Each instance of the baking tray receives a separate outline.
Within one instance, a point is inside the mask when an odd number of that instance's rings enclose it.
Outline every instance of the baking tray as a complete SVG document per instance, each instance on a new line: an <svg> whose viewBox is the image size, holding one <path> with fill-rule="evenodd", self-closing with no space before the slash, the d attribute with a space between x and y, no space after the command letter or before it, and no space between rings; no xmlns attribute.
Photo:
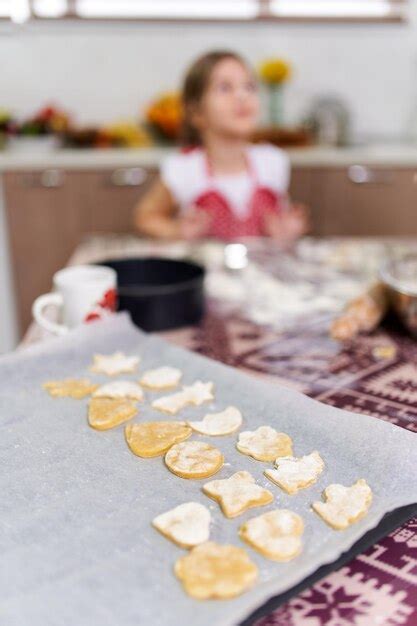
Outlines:
<svg viewBox="0 0 417 626"><path fill-rule="evenodd" d="M417 448L414 434L377 419L340 410L319 403L289 389L264 382L200 356L172 346L133 327L126 315L121 314L76 330L61 338L0 359L0 525L0 623L10 626L150 626L181 626L189 622L196 626L234 626L245 620L272 598L298 590L298 586L324 566L336 567L340 558L379 524L386 514L417 501ZM161 364L177 364L183 371L186 384L199 378L215 382L216 400L212 405L184 410L180 418L201 417L205 412L236 404L243 411L246 429L268 423L292 435L296 454L301 455L318 448L326 462L326 469L317 484L293 497L285 495L262 476L265 465L235 452L236 435L217 439L197 437L212 442L224 452L226 464L216 477L226 477L237 470L250 470L259 483L269 487L277 497L272 505L245 513L232 521L224 518L217 505L201 493L202 481L185 481L168 472L161 459L140 459L131 454L124 441L122 428L100 433L89 428L86 421L86 400L52 399L40 388L46 379L87 375L93 352L109 353L118 349L142 355L141 370ZM241 545L236 533L244 520L276 506L290 508L303 516L306 526L303 554L287 564L270 562L248 548L248 552L260 568L260 579L253 589L234 600L199 602L187 597L172 572L173 563L184 552L151 528L153 516L187 500L196 500L209 505L213 519L211 538L216 541ZM361 477L366 478L374 490L374 501L366 518L341 533L329 529L309 508L330 481L348 484ZM141 405L137 420L162 419L147 402ZM91 378L100 382L108 379L90 374ZM147 401L159 394L147 393Z"/></svg>
<svg viewBox="0 0 417 626"><path fill-rule="evenodd" d="M242 621L238 626L253 626L254 622L274 611L304 590L310 587L320 580L348 563L357 555L362 553L381 539L410 519L417 515L417 504L412 504L407 506L401 507L385 515L381 521L375 528L370 530L336 560L320 567L312 574L285 592L277 596L271 598Z"/></svg>

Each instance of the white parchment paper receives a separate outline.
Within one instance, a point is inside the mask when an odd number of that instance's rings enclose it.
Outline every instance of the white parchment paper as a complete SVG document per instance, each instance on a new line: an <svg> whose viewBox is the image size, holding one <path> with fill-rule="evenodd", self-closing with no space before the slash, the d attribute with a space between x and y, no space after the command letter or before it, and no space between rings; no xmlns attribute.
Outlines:
<svg viewBox="0 0 417 626"><path fill-rule="evenodd" d="M0 359L0 625L5 626L233 626L272 596L293 586L326 562L333 561L390 510L417 501L417 436L378 419L334 409L278 385L268 384L139 332L122 313L108 320L80 328L61 338ZM185 384L201 379L215 382L215 402L184 410L179 417L199 419L209 410L220 410L233 403L242 410L245 430L268 424L293 436L296 456L318 449L327 464L318 484L294 496L285 495L262 475L268 466L240 454L235 450L236 435L213 438L194 436L220 447L227 462L215 478L224 478L239 470L249 470L260 483L276 494L274 504L247 512L233 521L225 519L216 504L201 493L202 481L187 481L174 476L165 467L162 458L140 459L128 451L122 428L97 433L86 424L87 400L53 399L40 388L45 380L84 376L101 383L109 379L87 371L94 352L109 353L118 350L142 356L140 370L161 365L175 365L183 370ZM303 554L288 564L273 563L247 548L260 570L260 579L251 591L234 600L198 602L187 597L172 572L175 559L185 553L150 527L154 516L189 499L209 505L213 519L211 537L214 541L242 545L236 531L244 520L276 507L287 507L302 515L306 525ZM344 532L331 531L309 508L330 482L350 483L365 477L374 491L374 501L367 517ZM136 421L168 419L150 408L150 401L161 394L147 392Z"/></svg>

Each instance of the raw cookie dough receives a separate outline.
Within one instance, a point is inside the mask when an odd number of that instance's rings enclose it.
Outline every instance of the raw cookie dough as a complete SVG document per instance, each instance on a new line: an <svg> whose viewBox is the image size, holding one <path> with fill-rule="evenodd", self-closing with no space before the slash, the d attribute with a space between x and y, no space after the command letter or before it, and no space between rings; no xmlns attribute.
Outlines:
<svg viewBox="0 0 417 626"><path fill-rule="evenodd" d="M154 527L166 537L174 542L181 547L186 548L190 548L205 542L209 540L211 515L207 507L197 502L187 502L155 517L152 523Z"/></svg>
<svg viewBox="0 0 417 626"><path fill-rule="evenodd" d="M200 600L213 599L223 599L232 598L239 595L252 586L258 577L258 568L251 560L244 549L231 545L222 545L212 542L206 542L194 548L186 555L178 559L175 565L175 574L182 583L185 591L192 597Z"/></svg>
<svg viewBox="0 0 417 626"><path fill-rule="evenodd" d="M102 373L111 376L123 373L131 373L135 371L140 361L140 358L136 356L128 356L119 351L109 355L105 355L97 354L93 356L93 364L90 368L91 371L97 373Z"/></svg>
<svg viewBox="0 0 417 626"><path fill-rule="evenodd" d="M149 422L129 424L125 427L125 435L128 446L135 455L146 458L162 455L173 445L189 438L192 432L185 422L165 421L159 422Z"/></svg>
<svg viewBox="0 0 417 626"><path fill-rule="evenodd" d="M315 483L322 472L324 468L324 463L320 455L317 451L313 451L312 453L298 458L293 456L283 457L276 459L276 469L268 469L264 471L265 476L280 487L287 493L291 495L295 494L301 489L308 487Z"/></svg>
<svg viewBox="0 0 417 626"><path fill-rule="evenodd" d="M188 421L189 426L195 431L201 434L212 436L218 436L231 434L241 426L242 422L242 416L240 411L234 406L230 406L224 410L225 411L205 415L201 421Z"/></svg>
<svg viewBox="0 0 417 626"><path fill-rule="evenodd" d="M93 393L93 397L118 398L127 398L139 401L143 400L144 395L143 391L139 385L133 381L117 380L105 384L101 386Z"/></svg>
<svg viewBox="0 0 417 626"><path fill-rule="evenodd" d="M89 425L98 430L106 430L117 426L135 416L138 412L136 406L132 401L124 399L92 398L89 403L88 416Z"/></svg>
<svg viewBox="0 0 417 626"><path fill-rule="evenodd" d="M87 379L67 379L65 380L44 382L43 387L52 397L70 397L76 399L81 399L91 394L97 389L98 385L92 383Z"/></svg>
<svg viewBox="0 0 417 626"><path fill-rule="evenodd" d="M148 370L144 373L139 383L144 387L153 390L165 390L175 388L181 380L182 373L179 369L169 366L164 366L156 369Z"/></svg>
<svg viewBox="0 0 417 626"><path fill-rule="evenodd" d="M165 456L165 462L170 471L183 478L194 479L206 478L215 474L222 466L224 462L224 458L221 452L216 448L204 442L196 441L186 441L181 443L176 444L169 449Z"/></svg>
<svg viewBox="0 0 417 626"><path fill-rule="evenodd" d="M325 502L317 501L313 503L312 507L325 522L335 530L341 530L345 529L365 516L372 501L372 491L365 479L360 479L349 487L344 486L340 484L331 484L324 490L323 494Z"/></svg>
<svg viewBox="0 0 417 626"><path fill-rule="evenodd" d="M210 481L203 486L203 492L210 497L217 501L226 517L231 518L235 517L247 510L251 508L268 504L273 501L273 496L271 492L256 484L252 475L246 471L241 471L234 474L227 479Z"/></svg>
<svg viewBox="0 0 417 626"><path fill-rule="evenodd" d="M238 442L236 447L242 453L252 457L260 461L274 461L277 457L288 456L292 456L292 440L287 434L279 432L268 426L262 426L254 431L244 431L239 434Z"/></svg>
<svg viewBox="0 0 417 626"><path fill-rule="evenodd" d="M301 552L302 544L301 537L304 530L304 524L302 519L298 514L286 509L276 509L271 511L250 519L241 526L239 530L239 534L242 539L260 553L267 558L278 561L287 561L292 559Z"/></svg>
<svg viewBox="0 0 417 626"><path fill-rule="evenodd" d="M213 383L211 382L204 383L200 381L196 381L193 385L183 387L182 390L174 394L156 399L152 404L152 407L163 412L171 414L175 414L188 405L200 406L203 403L214 399L213 392Z"/></svg>

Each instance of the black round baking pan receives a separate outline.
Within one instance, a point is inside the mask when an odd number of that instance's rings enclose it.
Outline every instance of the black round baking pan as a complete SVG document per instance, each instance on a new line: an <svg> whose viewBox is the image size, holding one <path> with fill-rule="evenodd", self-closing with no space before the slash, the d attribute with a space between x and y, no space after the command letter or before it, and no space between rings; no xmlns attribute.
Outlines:
<svg viewBox="0 0 417 626"><path fill-rule="evenodd" d="M204 310L204 268L192 262L153 257L147 258L130 258L104 261L99 264L113 268L117 272L118 292L118 310L125 310L129 312L133 321L137 326L146 331L158 331L170 329L197 323L202 317Z"/></svg>

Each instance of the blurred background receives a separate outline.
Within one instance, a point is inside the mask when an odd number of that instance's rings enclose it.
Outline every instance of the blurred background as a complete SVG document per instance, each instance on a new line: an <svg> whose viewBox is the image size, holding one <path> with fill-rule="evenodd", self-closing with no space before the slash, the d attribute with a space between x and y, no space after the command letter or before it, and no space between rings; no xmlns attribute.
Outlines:
<svg viewBox="0 0 417 626"><path fill-rule="evenodd" d="M157 169L162 157L175 147L181 114L177 93L186 67L197 56L213 48L231 48L246 57L258 72L262 85L263 119L255 140L266 140L288 149L292 166L291 195L312 208L314 236L404 236L417 234L417 1L408 0L0 0L0 281L3 287L0 302L0 351L12 348L30 323L30 304L39 293L49 290L52 274L66 263L82 237L91 232L131 232L131 210Z"/></svg>

